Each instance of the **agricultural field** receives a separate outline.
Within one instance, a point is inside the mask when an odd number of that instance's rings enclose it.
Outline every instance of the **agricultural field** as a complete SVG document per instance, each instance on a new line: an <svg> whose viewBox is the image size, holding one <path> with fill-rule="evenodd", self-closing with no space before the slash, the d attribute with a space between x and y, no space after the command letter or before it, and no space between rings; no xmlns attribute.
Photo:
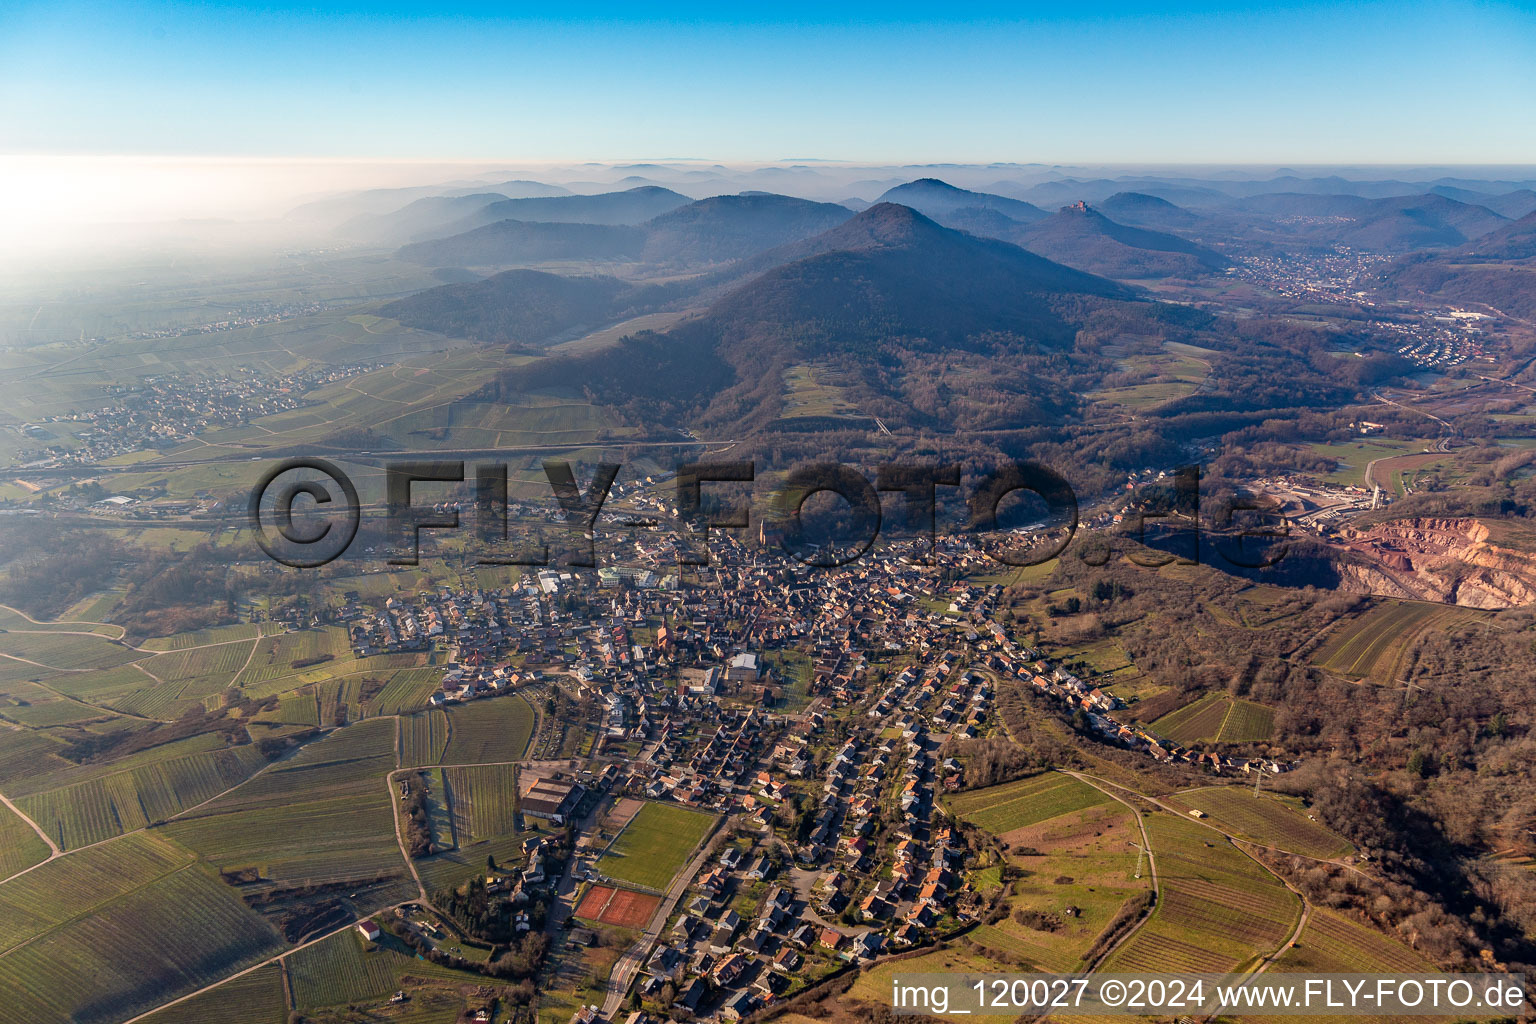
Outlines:
<svg viewBox="0 0 1536 1024"><path fill-rule="evenodd" d="M39 778L72 767L73 763L58 755L63 746L50 736L28 729L0 728L0 785L9 796L17 783Z"/></svg>
<svg viewBox="0 0 1536 1024"><path fill-rule="evenodd" d="M438 690L442 671L432 668L405 668L391 671L384 688L367 703L366 713L371 716L397 714L424 708L430 695Z"/></svg>
<svg viewBox="0 0 1536 1024"><path fill-rule="evenodd" d="M39 758L46 766L8 782L5 791L12 800L105 777L162 761L225 749L225 740L218 733L199 733L180 740L172 741L107 760L77 764L59 757L57 763L46 757ZM48 745L45 749L58 749L57 743L42 733L25 733ZM117 719L104 725L137 728L139 724L130 719ZM33 746L23 742L24 749Z"/></svg>
<svg viewBox="0 0 1536 1024"><path fill-rule="evenodd" d="M1151 727L1157 734L1184 745L1207 742L1248 743L1268 741L1273 733L1274 710L1261 704L1220 694L1209 694L1152 722Z"/></svg>
<svg viewBox="0 0 1536 1024"><path fill-rule="evenodd" d="M523 863L522 843L529 833L510 832L464 844L461 836L461 847L416 860L416 868L429 893L462 885L471 878L485 873L487 858L491 856L502 870L513 870Z"/></svg>
<svg viewBox="0 0 1536 1024"><path fill-rule="evenodd" d="M252 656L257 641L253 639L239 639L159 654L141 663L141 667L154 676L169 682L198 682L202 684L191 691L200 696L220 692L232 683L236 675Z"/></svg>
<svg viewBox="0 0 1536 1024"><path fill-rule="evenodd" d="M361 705L362 680L360 676L354 675L345 678L324 680L313 687L317 704L318 716L321 725L343 725L350 721L360 720L363 716Z"/></svg>
<svg viewBox="0 0 1536 1024"><path fill-rule="evenodd" d="M949 808L959 817L995 835L1001 835L1067 813L1107 802L1110 798L1098 790L1063 774L1046 773L1014 782L967 792L948 799Z"/></svg>
<svg viewBox="0 0 1536 1024"><path fill-rule="evenodd" d="M131 663L109 668L51 675L34 667L30 670L35 677L46 678L46 686L51 690L76 700L99 706L115 699L126 697L142 689L155 685L155 681ZM108 709L103 708L103 713L109 713ZM0 665L6 664L0 659Z"/></svg>
<svg viewBox="0 0 1536 1024"><path fill-rule="evenodd" d="M55 726L73 725L97 719L117 717L113 712L79 703L73 700L57 697L41 687L32 687L30 693L20 691L28 684L10 684L5 687L8 697L25 699L26 703L8 706L0 702L0 717L36 729L44 729Z"/></svg>
<svg viewBox="0 0 1536 1024"><path fill-rule="evenodd" d="M258 639L265 633L281 628L270 624L245 623L214 627L162 637L145 639L138 646L157 651L170 652L217 644Z"/></svg>
<svg viewBox="0 0 1536 1024"><path fill-rule="evenodd" d="M363 721L327 735L228 794L171 823L164 831L226 871L251 867L276 886L399 879L405 871L396 838L387 774L394 769L394 721L380 719Z"/></svg>
<svg viewBox="0 0 1536 1024"><path fill-rule="evenodd" d="M1437 968L1399 941L1323 908L1314 908L1296 945L1283 953L1271 968L1278 973L1438 974ZM1246 1014L1236 1018L1248 1024L1316 1024L1338 1018L1308 1016L1262 1016ZM1398 1024L1406 1020L1421 1020L1425 1018L1376 1016L1360 1013L1349 1018L1362 1024Z"/></svg>
<svg viewBox="0 0 1536 1024"><path fill-rule="evenodd" d="M87 875L79 864L50 871L54 864L67 865L75 856L59 859L0 889L0 902L20 900L27 915L26 940L0 956L0 971L8 978L8 996L0 1005L0 1021L33 1024L117 1021L282 951L281 936L203 865L186 864L155 877L152 873L163 868L141 849L137 858L126 862L113 856ZM66 875L76 878L77 892L53 888ZM81 977L91 978L89 987L78 984ZM140 874L118 876L127 868ZM6 927L14 934L16 921Z"/></svg>
<svg viewBox="0 0 1536 1024"><path fill-rule="evenodd" d="M949 974L1003 974L1015 969L1010 966L999 963L962 945L954 945L914 957L882 963L860 973L844 998L855 1000L888 1010L891 1005L892 980L895 975L936 973ZM951 1021L955 1024L974 1018L967 1014L957 1015L935 1015L940 1019Z"/></svg>
<svg viewBox="0 0 1536 1024"><path fill-rule="evenodd" d="M4 605L0 605L0 630L20 632L85 632L98 634L110 639L120 639L124 633L122 627L101 622L70 618L68 614L59 620L45 621L32 620L19 611Z"/></svg>
<svg viewBox="0 0 1536 1024"><path fill-rule="evenodd" d="M390 954L376 955L367 951L368 943L351 927L296 951L287 958L295 1004L307 1007L319 1007L343 1004L386 995L397 988L396 964Z"/></svg>
<svg viewBox="0 0 1536 1024"><path fill-rule="evenodd" d="M320 725L321 721L319 700L313 687L306 687L295 692L287 694L279 698L275 721L283 724L316 727Z"/></svg>
<svg viewBox="0 0 1536 1024"><path fill-rule="evenodd" d="M605 412L575 394L565 395L549 392L522 393L516 405L458 400L419 407L376 421L370 427L408 447L512 448L537 444L567 444L581 446L633 432L631 428L616 426Z"/></svg>
<svg viewBox="0 0 1536 1024"><path fill-rule="evenodd" d="M1306 446L1315 454L1335 461L1336 469L1325 477L1328 482L1343 486L1368 487L1364 474L1372 461L1422 453L1434 446L1438 439L1399 439L1376 437L1369 440L1334 443L1319 443Z"/></svg>
<svg viewBox="0 0 1536 1024"><path fill-rule="evenodd" d="M10 809L0 805L0 880L7 879L19 872L46 859L50 852L48 847L32 828Z"/></svg>
<svg viewBox="0 0 1536 1024"><path fill-rule="evenodd" d="M627 881L643 888L664 890L709 831L715 819L713 815L672 804L647 802L598 860L596 868L601 875L620 881Z"/></svg>
<svg viewBox="0 0 1536 1024"><path fill-rule="evenodd" d="M1354 851L1351 844L1310 819L1296 801L1267 794L1255 795L1252 786L1218 786L1180 792L1176 799L1180 804L1201 810L1234 833L1264 845L1318 859L1330 859L1345 856Z"/></svg>
<svg viewBox="0 0 1536 1024"><path fill-rule="evenodd" d="M1360 616L1346 620L1334 627L1327 640L1311 659L1314 664L1347 677L1389 686L1397 684L1401 676L1403 661L1414 640L1423 632L1433 629L1443 630L1481 614L1474 610L1430 603L1389 600L1381 602Z"/></svg>
<svg viewBox="0 0 1536 1024"><path fill-rule="evenodd" d="M285 679L299 676L308 669L342 660L351 661L352 655L345 628L328 627L281 634L260 640L246 667L233 681L255 699L290 688L276 684ZM308 681L299 678L293 685ZM328 661L314 661L324 658Z"/></svg>
<svg viewBox="0 0 1536 1024"><path fill-rule="evenodd" d="M119 590L107 590L88 596L67 610L60 618L64 621L73 621L90 623L90 628L96 631L103 631L100 627L124 596L124 592ZM118 634L122 633L121 627L111 627Z"/></svg>
<svg viewBox="0 0 1536 1024"><path fill-rule="evenodd" d="M1274 970L1286 972L1394 973L1436 973L1435 967L1402 942L1326 908L1314 908L1296 946L1285 951L1275 964Z"/></svg>
<svg viewBox="0 0 1536 1024"><path fill-rule="evenodd" d="M488 766L454 767L443 770L451 798L456 831L462 843L474 842L515 832L518 775L516 765L492 765Z"/></svg>
<svg viewBox="0 0 1536 1024"><path fill-rule="evenodd" d="M1162 811L1145 817L1162 891L1151 917L1103 966L1108 972L1227 972L1279 948L1293 930L1301 912L1301 901L1268 872L1210 828Z"/></svg>
<svg viewBox="0 0 1536 1024"><path fill-rule="evenodd" d="M517 831L515 817L517 802L517 769L515 765L489 765L436 769L445 784L446 798L451 810L453 829L459 847L417 861L417 868L429 891L458 885L484 870L488 855L504 870L522 861L521 843L527 833Z"/></svg>
<svg viewBox="0 0 1536 1024"><path fill-rule="evenodd" d="M236 747L165 758L102 777L16 799L18 805L65 850L88 845L165 820L214 797L249 778L267 763L253 743Z"/></svg>
<svg viewBox="0 0 1536 1024"><path fill-rule="evenodd" d="M224 1024L286 1024L288 1013L285 1002L281 965L275 962L267 964L222 984L211 990L154 1013L145 1020L145 1024L208 1024L211 1020Z"/></svg>
<svg viewBox="0 0 1536 1024"><path fill-rule="evenodd" d="M1138 411L1154 408L1197 392L1212 371L1208 359L1215 352L1191 345L1171 342L1165 344L1163 353L1141 353L1118 360L1115 366L1119 372L1141 378L1138 383L1091 392L1088 397Z"/></svg>
<svg viewBox="0 0 1536 1024"><path fill-rule="evenodd" d="M387 1006L388 995L410 983L413 996L411 1010L421 1011L424 1003L449 1007L454 1011L444 1019L455 1022L467 1003L457 989L462 985L478 985L486 980L481 976L447 968L417 958L409 949L386 931L372 947L351 926L320 941L297 950L286 958L295 1004L306 1010L356 1004L361 1006L375 1002Z"/></svg>
<svg viewBox="0 0 1536 1024"><path fill-rule="evenodd" d="M783 373L784 397L782 418L857 415L858 409L847 400L844 387L831 382L830 377L835 375L817 364L802 363L789 366Z"/></svg>
<svg viewBox="0 0 1536 1024"><path fill-rule="evenodd" d="M1140 834L1131 811L1112 801L1063 814L1009 833L1010 860L1022 871L1014 881L1008 901L1010 913L995 924L978 926L969 936L982 947L1006 953L1044 971L1066 973L1085 967L1084 958L1097 937L1128 901L1136 899L1151 886L1150 870L1139 859ZM1144 877L1135 878L1139 866Z"/></svg>
<svg viewBox="0 0 1536 1024"><path fill-rule="evenodd" d="M146 653L132 650L102 635L94 633L68 633L45 630L37 632L0 632L0 653L15 661L57 671L68 672L110 668L148 657Z"/></svg>
<svg viewBox="0 0 1536 1024"><path fill-rule="evenodd" d="M442 755L442 764L478 764L515 761L525 757L533 733L535 713L531 705L520 695L513 695L483 699L453 707L447 713L449 724L449 741Z"/></svg>
<svg viewBox="0 0 1536 1024"><path fill-rule="evenodd" d="M449 729L449 720L446 712L441 709L432 709L425 712L399 718L400 740L400 763L404 768L441 763L448 745Z"/></svg>
<svg viewBox="0 0 1536 1024"><path fill-rule="evenodd" d="M451 811L450 799L442 768L434 767L421 770L417 775L426 785L425 808L435 848L445 850L457 847L455 823Z"/></svg>
<svg viewBox="0 0 1536 1024"><path fill-rule="evenodd" d="M58 858L0 886L0 948L8 948L28 941L73 918L91 913L95 908L188 866L195 860L189 851L155 835L140 833L97 847Z"/></svg>

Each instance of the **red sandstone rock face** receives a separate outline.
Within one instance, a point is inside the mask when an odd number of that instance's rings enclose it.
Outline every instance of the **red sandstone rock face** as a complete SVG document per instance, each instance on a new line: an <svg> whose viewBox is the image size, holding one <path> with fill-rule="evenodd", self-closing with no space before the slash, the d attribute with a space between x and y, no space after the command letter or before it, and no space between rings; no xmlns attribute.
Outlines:
<svg viewBox="0 0 1536 1024"><path fill-rule="evenodd" d="M1339 550L1350 555L1339 567L1344 589L1386 596L1443 602L1478 608L1503 608L1536 602L1536 554L1492 544L1488 525L1474 518L1450 519L1421 518L1389 521L1364 528L1345 528Z"/></svg>

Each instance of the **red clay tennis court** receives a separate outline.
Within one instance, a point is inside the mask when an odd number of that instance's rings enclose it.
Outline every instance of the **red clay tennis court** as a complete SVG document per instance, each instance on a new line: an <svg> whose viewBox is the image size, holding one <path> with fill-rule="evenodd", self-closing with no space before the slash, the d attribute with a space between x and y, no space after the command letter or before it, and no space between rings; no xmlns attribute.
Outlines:
<svg viewBox="0 0 1536 1024"><path fill-rule="evenodd" d="M629 928L642 928L649 922L660 902L659 896L605 885L594 885L585 895L576 911L576 916L600 923Z"/></svg>

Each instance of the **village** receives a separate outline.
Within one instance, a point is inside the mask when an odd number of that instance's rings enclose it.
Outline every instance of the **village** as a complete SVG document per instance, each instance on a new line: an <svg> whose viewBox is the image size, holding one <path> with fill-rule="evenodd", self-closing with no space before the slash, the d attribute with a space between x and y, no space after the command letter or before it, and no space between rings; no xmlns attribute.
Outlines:
<svg viewBox="0 0 1536 1024"><path fill-rule="evenodd" d="M256 419L307 405L306 392L374 370L379 364L319 365L274 377L246 367L215 375L165 374L147 377L130 385L108 385L104 390L108 403L97 409L69 412L15 425L13 429L33 445L17 452L16 468L28 470L91 465L133 452L171 448L216 428L242 425Z"/></svg>
<svg viewBox="0 0 1536 1024"><path fill-rule="evenodd" d="M636 890L632 881L608 877L588 813L603 800L654 801L709 812L726 821L720 841L669 907L660 886L644 891L665 918L628 976L610 978L610 991L657 1015L678 1009L703 1019L740 1018L838 969L930 942L983 916L984 900L961 880L975 852L940 800L964 785L965 767L945 745L1004 731L995 706L1000 685L1025 688L1091 740L1223 774L1288 772L1293 764L1207 752L1175 744L1116 714L1124 705L1112 690L1014 639L996 618L1002 585L970 581L995 565L966 539L892 545L840 570L814 571L725 535L712 540L712 563L682 583L665 543L639 542L635 564L621 569L528 572L516 585L494 590L444 587L369 603L351 594L342 610L357 654L433 649L446 655L432 705L458 705L517 691L542 701L558 694L597 734L583 772L557 770L526 789L521 812L578 831L568 875L580 888L563 894L536 855L507 887L564 901L551 922L592 913L582 896L594 886ZM565 937L578 945L596 940L584 924ZM579 1024L603 1017L602 1006L588 1006L575 1016Z"/></svg>

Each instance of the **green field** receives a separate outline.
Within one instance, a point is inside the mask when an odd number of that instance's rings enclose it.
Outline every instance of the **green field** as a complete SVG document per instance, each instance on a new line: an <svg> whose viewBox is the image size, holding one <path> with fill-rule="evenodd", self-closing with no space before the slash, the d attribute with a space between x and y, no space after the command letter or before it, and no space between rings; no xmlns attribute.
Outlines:
<svg viewBox="0 0 1536 1024"><path fill-rule="evenodd" d="M46 844L28 824L7 808L0 804L0 880L6 879L48 857L50 852Z"/></svg>
<svg viewBox="0 0 1536 1024"><path fill-rule="evenodd" d="M402 943L386 932L371 949L354 928L348 928L288 955L287 962L295 1004L307 1010L327 1007L387 1001L388 996L410 981L441 982L436 991L419 991L413 983L412 1020L417 1019L414 1011L453 1004L447 1021L456 1021L466 1002L455 990L459 985L484 983L484 977L446 968L415 957ZM397 1013L384 1017L366 1016L365 1020L397 1019Z"/></svg>
<svg viewBox="0 0 1536 1024"><path fill-rule="evenodd" d="M232 681L255 699L274 694L314 680L304 678L304 673L323 666L329 675L336 671L335 661L353 661L346 631L337 626L282 634L259 641L253 654L246 648L250 657L249 664ZM329 661L306 667L304 662L329 655Z"/></svg>
<svg viewBox="0 0 1536 1024"><path fill-rule="evenodd" d="M1195 822L1164 812L1145 817L1158 870L1161 894L1151 918L1103 966L1109 973L1228 972L1280 947L1298 921L1302 904L1280 881L1214 831Z"/></svg>
<svg viewBox="0 0 1536 1024"><path fill-rule="evenodd" d="M786 368L783 374L784 397L781 417L786 418L820 416L835 416L858 415L857 407L848 401L845 388L829 381L831 375L827 369L814 364L800 363Z"/></svg>
<svg viewBox="0 0 1536 1024"><path fill-rule="evenodd" d="M150 657L145 653L131 650L99 634L90 633L78 634L44 630L36 633L0 632L0 653L20 663L60 671L73 671L110 668Z"/></svg>
<svg viewBox="0 0 1536 1024"><path fill-rule="evenodd" d="M1154 721L1150 726L1156 733L1180 744L1189 745L1205 742L1248 743L1270 740L1273 730L1273 710L1260 704L1219 694L1209 694Z"/></svg>
<svg viewBox="0 0 1536 1024"><path fill-rule="evenodd" d="M969 934L984 948L1005 951L1042 971L1066 973L1085 967L1084 955L1123 906L1151 886L1150 874L1142 863L1143 878L1136 878L1140 837L1132 812L1115 801L1056 816L1010 834L1010 847L1033 852L1011 857L1019 870L1008 898L1009 913L994 924L981 924ZM1036 922L1014 916L1018 910L1049 916L1052 927L1038 927Z"/></svg>
<svg viewBox="0 0 1536 1024"><path fill-rule="evenodd" d="M23 698L28 703L10 706L0 703L0 717L34 728L43 729L50 727L77 724L97 719L117 717L113 712L100 708L85 705L69 699L54 696L51 691L38 687L32 687L30 692L19 692L26 684L8 684L5 689L8 696Z"/></svg>
<svg viewBox="0 0 1536 1024"><path fill-rule="evenodd" d="M1178 343L1165 343L1162 352L1145 352L1132 355L1117 361L1117 379L1126 375L1138 379L1134 382L1089 393L1089 397L1135 410L1148 410L1196 393L1212 372L1209 358L1215 352L1191 345Z"/></svg>
<svg viewBox="0 0 1536 1024"><path fill-rule="evenodd" d="M484 699L452 707L447 713L449 724L449 741L442 755L442 764L478 764L515 761L525 757L532 735L535 716L533 708L521 695L513 695Z"/></svg>
<svg viewBox="0 0 1536 1024"><path fill-rule="evenodd" d="M33 1024L115 1021L213 981L282 950L281 937L204 866L193 862L189 853L164 840L139 835L50 862L0 888L0 911L7 952L0 956L0 970L8 980L7 997L0 1005L0 1021Z"/></svg>
<svg viewBox="0 0 1536 1024"><path fill-rule="evenodd" d="M521 843L526 834L516 830L517 786L517 767L513 765L483 765L439 769L445 781L458 848L417 861L417 868L430 891L457 885L484 871L487 857L494 857L499 866L507 868L522 861Z"/></svg>
<svg viewBox="0 0 1536 1024"><path fill-rule="evenodd" d="M1390 600L1383 601L1363 614L1340 623L1334 627L1325 643L1311 658L1314 664L1350 678L1368 680L1381 685L1394 685L1400 681L1403 660L1415 637L1430 629L1444 629L1477 616L1478 612L1461 607Z"/></svg>
<svg viewBox="0 0 1536 1024"><path fill-rule="evenodd" d="M394 769L394 720L367 720L331 733L237 789L170 824L165 831L224 870L254 868L274 884L299 885L331 882L380 886L377 899L402 892L405 869L396 838L387 774Z"/></svg>
<svg viewBox="0 0 1536 1024"><path fill-rule="evenodd" d="M57 621L35 621L9 606L0 605L0 630L20 632L86 632L98 634L111 639L121 638L124 632L122 627L96 621L70 618L69 613Z"/></svg>
<svg viewBox="0 0 1536 1024"><path fill-rule="evenodd" d="M515 765L470 766L445 769L448 788L451 795L456 830L462 842L481 840L513 832L517 806L517 770Z"/></svg>
<svg viewBox="0 0 1536 1024"><path fill-rule="evenodd" d="M1327 909L1314 908L1296 946L1289 949L1277 960L1274 970L1285 972L1348 973L1401 973L1424 974L1437 973L1434 966L1403 943Z"/></svg>
<svg viewBox="0 0 1536 1024"><path fill-rule="evenodd" d="M253 743L237 747L165 758L98 778L17 799L18 805L65 850L95 843L164 820L214 797L249 778L267 763Z"/></svg>
<svg viewBox="0 0 1536 1024"><path fill-rule="evenodd" d="M672 804L646 802L597 862L597 871L608 877L654 890L664 890L690 857L694 849L709 831L714 821L714 815Z"/></svg>
<svg viewBox="0 0 1536 1024"><path fill-rule="evenodd" d="M168 652L209 645L258 639L265 632L273 632L277 627L248 623L213 627L196 631L176 634L168 637L152 638L140 642L139 646L149 649Z"/></svg>
<svg viewBox="0 0 1536 1024"><path fill-rule="evenodd" d="M1182 792L1176 797L1180 804L1201 810L1234 833L1268 846L1320 859L1331 859L1348 855L1353 849L1349 843L1309 818L1296 802L1265 794L1255 795L1252 785L1210 787Z"/></svg>
<svg viewBox="0 0 1536 1024"><path fill-rule="evenodd" d="M1435 445L1437 439L1397 439L1377 437L1370 440L1312 444L1307 446L1313 453L1335 461L1336 469L1325 478L1328 482L1339 485L1365 487L1364 471L1372 461L1423 452Z"/></svg>
<svg viewBox="0 0 1536 1024"><path fill-rule="evenodd" d="M1002 834L1067 813L1107 802L1110 798L1100 791L1063 774L1047 773L1018 781L964 793L948 799L948 804L956 815L994 834Z"/></svg>
<svg viewBox="0 0 1536 1024"><path fill-rule="evenodd" d="M860 973L847 994L865 1003L883 1007L890 1007L894 975L924 973L969 975L1002 974L1013 969L958 944L905 959L884 961ZM937 1018L959 1024L976 1018L969 1015L954 1015L936 1014ZM816 1018L787 1015L779 1019L792 1024L804 1024ZM1002 1015L996 1015L988 1019L1003 1020ZM1070 1020L1081 1020L1085 1018L1066 1018Z"/></svg>
<svg viewBox="0 0 1536 1024"><path fill-rule="evenodd" d="M369 702L366 712L370 715L386 715L402 713L425 707L431 694L438 691L442 672L433 668L405 668L392 671L383 689Z"/></svg>
<svg viewBox="0 0 1536 1024"><path fill-rule="evenodd" d="M223 1024L284 1024L289 1019L284 996L281 965L270 963L217 986L209 991L157 1012L146 1018L145 1024L207 1024L213 1020Z"/></svg>
<svg viewBox="0 0 1536 1024"><path fill-rule="evenodd" d="M0 728L0 785L8 795L14 792L18 783L39 779L52 773L73 767L72 763L60 756L58 752L63 746L54 738L33 730Z"/></svg>
<svg viewBox="0 0 1536 1024"><path fill-rule="evenodd" d="M403 768L441 763L448 744L448 715L443 709L432 709L421 713L402 717L399 721L401 744L400 762Z"/></svg>
<svg viewBox="0 0 1536 1024"><path fill-rule="evenodd" d="M154 680L129 663L109 668L52 675L32 668L32 674L46 679L46 686L51 690L76 700L99 706L116 699L120 699L154 685ZM103 713L109 713L104 706Z"/></svg>

